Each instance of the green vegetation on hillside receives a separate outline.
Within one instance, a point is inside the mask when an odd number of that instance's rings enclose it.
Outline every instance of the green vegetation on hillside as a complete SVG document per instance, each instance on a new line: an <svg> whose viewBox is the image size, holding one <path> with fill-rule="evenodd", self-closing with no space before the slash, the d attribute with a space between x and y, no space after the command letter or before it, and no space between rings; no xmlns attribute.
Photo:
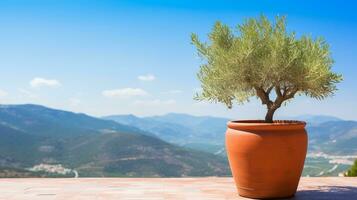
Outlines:
<svg viewBox="0 0 357 200"><path fill-rule="evenodd" d="M122 124L133 126L152 133L156 136L168 142L182 146L189 144L197 143L206 144L210 146L220 145L224 143L224 136L226 129L226 124L229 119L223 118L204 116L193 116L185 114L170 113L165 115L160 116L146 117L138 117L131 115L120 115L108 116L104 118L115 121Z"/></svg>
<svg viewBox="0 0 357 200"><path fill-rule="evenodd" d="M0 167L0 178L45 178L43 177L50 178L61 178L74 177L71 175L63 175L55 173L41 172L35 172L24 169L19 168L5 167Z"/></svg>
<svg viewBox="0 0 357 200"><path fill-rule="evenodd" d="M347 171L346 176L351 177L357 177L357 159L354 163L354 165Z"/></svg>

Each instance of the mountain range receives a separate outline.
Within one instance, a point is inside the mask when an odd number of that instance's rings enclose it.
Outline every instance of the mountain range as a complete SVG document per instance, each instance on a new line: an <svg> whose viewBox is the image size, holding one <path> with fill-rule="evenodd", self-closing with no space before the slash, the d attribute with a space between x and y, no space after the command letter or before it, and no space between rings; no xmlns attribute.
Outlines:
<svg viewBox="0 0 357 200"><path fill-rule="evenodd" d="M225 118L212 117L208 116L194 116L186 114L170 113L165 115L159 116L145 117L141 118L133 115L123 115L107 116L103 118L112 120L122 124L133 126L145 131L151 132L156 136L170 143L206 152L213 153L221 150L223 144L225 139L224 134L226 129L226 125L229 120Z"/></svg>
<svg viewBox="0 0 357 200"><path fill-rule="evenodd" d="M104 117L104 119L108 119L130 126L134 126L144 131L151 132L156 136L168 142L183 146L187 146L213 153L218 149L224 147L224 135L226 128L226 123L231 119L205 116L194 116L186 114L170 113L162 116L144 117L139 117L132 115L117 115ZM306 121L310 142L309 146L311 151L316 150L322 150L328 153L341 154L357 154L357 121L351 121L343 120L333 116L317 115L301 115L303 116L287 117L287 119Z"/></svg>
<svg viewBox="0 0 357 200"><path fill-rule="evenodd" d="M224 146L224 135L228 119L224 118L205 116L194 116L186 114L171 113L159 116L139 117L132 115L117 115L98 118L79 113L53 109L38 105L0 105L0 176L8 176L12 177L21 176L58 176L58 174L27 171L29 169L41 166L59 166L77 173L82 177L171 177L194 176L229 176L230 174ZM312 115L292 117L287 119L303 120L308 122L307 130L309 134L309 152L305 166L304 175L312 176L337 175L347 169L352 161L357 157L357 122L343 120L332 116Z"/></svg>
<svg viewBox="0 0 357 200"><path fill-rule="evenodd" d="M151 133L132 126L122 124L109 120L101 119L82 114L53 109L37 105L1 105L0 110L0 168L27 169L39 164L62 165L67 168L76 170L80 176L110 176L139 177L143 176L158 177L203 176L226 176L230 174L226 159L205 152L189 149L168 143L158 138Z"/></svg>

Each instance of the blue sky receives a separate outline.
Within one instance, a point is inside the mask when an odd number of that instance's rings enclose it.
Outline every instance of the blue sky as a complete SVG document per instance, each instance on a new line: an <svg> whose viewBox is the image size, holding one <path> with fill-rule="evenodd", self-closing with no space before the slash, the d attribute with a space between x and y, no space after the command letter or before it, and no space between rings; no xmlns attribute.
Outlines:
<svg viewBox="0 0 357 200"><path fill-rule="evenodd" d="M225 116L232 118L260 118L264 116L265 108L253 99L251 103L228 110L223 105L194 102L191 98L200 85L196 77L200 62L193 47L190 43L190 34L194 32L205 38L215 21L219 20L233 27L248 17L256 17L263 13L272 19L276 15L286 15L288 20L288 29L296 31L298 35L307 34L314 36L322 36L329 42L335 63L334 71L344 74L344 82L338 85L339 90L334 97L323 101L314 100L304 97L299 97L278 112L278 117L306 114L321 114L332 115L347 119L357 119L357 70L355 66L357 62L357 4L352 1L278 1L200 1L167 1L155 0L137 1L43 0L1 0L0 5L0 102L7 104L34 103L99 116L113 114L159 115L169 112L180 112L201 115Z"/></svg>

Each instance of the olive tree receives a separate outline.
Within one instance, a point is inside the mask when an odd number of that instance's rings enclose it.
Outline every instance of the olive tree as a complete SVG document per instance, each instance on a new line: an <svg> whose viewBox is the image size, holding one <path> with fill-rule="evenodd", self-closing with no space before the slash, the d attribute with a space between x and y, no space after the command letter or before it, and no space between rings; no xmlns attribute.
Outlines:
<svg viewBox="0 0 357 200"><path fill-rule="evenodd" d="M241 104L249 101L251 97L255 96L261 100L261 103L267 107L267 113L265 117L265 122L273 123L273 118L274 112L286 102L298 95L304 95L321 100L333 94L336 89L336 84L342 80L342 76L331 71L333 63L328 44L321 38L314 39L310 36L305 36L297 37L295 33L286 31L286 22L285 17L276 17L275 23L271 23L265 15L258 18L247 19L242 25L238 25L235 30L233 30L220 22L216 22L208 38L209 42L201 42L196 34L191 34L192 43L197 49L199 55L204 61L200 68L197 78L201 81L202 91L196 95L195 99L200 100L205 100L224 103L228 108L232 108L234 101Z"/></svg>

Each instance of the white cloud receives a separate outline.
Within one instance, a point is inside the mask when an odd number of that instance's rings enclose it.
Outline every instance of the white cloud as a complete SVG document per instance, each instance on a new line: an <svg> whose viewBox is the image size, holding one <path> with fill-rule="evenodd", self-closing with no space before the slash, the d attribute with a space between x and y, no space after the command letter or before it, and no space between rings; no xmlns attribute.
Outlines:
<svg viewBox="0 0 357 200"><path fill-rule="evenodd" d="M146 74L148 75L142 75L138 76L138 79L142 81L153 81L157 78L155 76L151 74Z"/></svg>
<svg viewBox="0 0 357 200"><path fill-rule="evenodd" d="M52 79L48 79L36 77L37 78L32 79L30 82L30 86L34 88L43 87L41 86L53 87L57 87L61 86L61 84L58 80Z"/></svg>
<svg viewBox="0 0 357 200"><path fill-rule="evenodd" d="M0 98L3 98L7 96L9 94L5 91L0 89Z"/></svg>
<svg viewBox="0 0 357 200"><path fill-rule="evenodd" d="M139 100L134 102L133 105L142 106L157 106L168 105L172 105L176 104L176 101L172 99L164 101L162 100L156 99L154 100Z"/></svg>
<svg viewBox="0 0 357 200"><path fill-rule="evenodd" d="M120 89L106 90L102 92L102 95L106 97L119 97L126 98L136 96L145 96L149 94L144 90L140 88L124 88Z"/></svg>
<svg viewBox="0 0 357 200"><path fill-rule="evenodd" d="M70 98L69 101L69 105L72 106L78 106L81 102L81 100L77 98Z"/></svg>

